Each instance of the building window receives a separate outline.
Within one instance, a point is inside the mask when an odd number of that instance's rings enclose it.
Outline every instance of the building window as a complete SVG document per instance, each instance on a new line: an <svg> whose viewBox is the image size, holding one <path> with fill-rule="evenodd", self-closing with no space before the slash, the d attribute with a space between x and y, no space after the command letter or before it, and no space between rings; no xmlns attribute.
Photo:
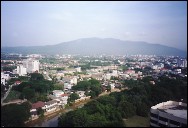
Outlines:
<svg viewBox="0 0 188 128"><path fill-rule="evenodd" d="M156 114L150 113L150 115L151 117L158 118L158 115Z"/></svg>
<svg viewBox="0 0 188 128"><path fill-rule="evenodd" d="M168 119L163 117L159 116L159 120L166 122L168 122Z"/></svg>
<svg viewBox="0 0 188 128"><path fill-rule="evenodd" d="M151 119L150 118L150 122L154 124L157 124L159 122Z"/></svg>
<svg viewBox="0 0 188 128"><path fill-rule="evenodd" d="M187 127L187 124L182 123L181 127Z"/></svg>
<svg viewBox="0 0 188 128"><path fill-rule="evenodd" d="M168 126L160 123L159 122L159 126L162 127L166 127Z"/></svg>
<svg viewBox="0 0 188 128"><path fill-rule="evenodd" d="M180 126L180 123L176 121L170 120L170 123L174 125Z"/></svg>

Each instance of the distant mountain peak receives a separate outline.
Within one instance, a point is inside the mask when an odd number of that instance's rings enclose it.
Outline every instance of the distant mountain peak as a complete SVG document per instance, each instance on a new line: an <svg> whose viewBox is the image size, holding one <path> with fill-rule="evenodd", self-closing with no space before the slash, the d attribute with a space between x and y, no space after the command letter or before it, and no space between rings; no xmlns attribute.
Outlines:
<svg viewBox="0 0 188 128"><path fill-rule="evenodd" d="M5 52L29 53L53 54L81 54L85 55L98 54L122 55L128 54L132 54L157 55L171 55L182 56L186 56L186 52L175 48L162 45L158 44L152 44L142 41L124 41L119 39L111 38L104 38L93 37L89 38L82 38L75 40L61 43L54 45L39 46L25 47L2 47L2 51Z"/></svg>

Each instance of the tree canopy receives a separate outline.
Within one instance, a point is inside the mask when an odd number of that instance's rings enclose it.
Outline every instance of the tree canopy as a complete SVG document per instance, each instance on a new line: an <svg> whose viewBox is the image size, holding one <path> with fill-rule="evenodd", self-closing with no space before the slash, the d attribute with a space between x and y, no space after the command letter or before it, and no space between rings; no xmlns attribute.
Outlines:
<svg viewBox="0 0 188 128"><path fill-rule="evenodd" d="M184 102L187 102L187 86L183 82L178 80L174 80L164 77L159 78L159 81L155 81L156 85L149 84L149 80L154 80L150 77L144 78L146 79L136 81L128 80L125 81L126 84L129 84L130 88L129 90L124 90L120 92L114 92L107 96L102 96L95 99L91 101L84 105L85 106L74 111L69 112L60 116L58 125L61 127L73 127L77 126L82 127L94 127L92 126L101 127L121 127L125 126L122 119L125 118L129 118L135 115L144 116L142 117L147 117L150 111L150 107L157 104L165 101L172 100L179 101L180 99L184 99ZM91 90L92 86L92 82L88 81L86 82L91 84L88 84ZM93 91L89 92L95 94ZM73 119L70 121L68 120ZM95 84L98 84L94 82Z"/></svg>
<svg viewBox="0 0 188 128"><path fill-rule="evenodd" d="M92 79L88 81L87 80L78 82L77 85L72 87L73 90L86 91L90 90L90 93L87 95L89 95L93 98L97 97L102 91L101 86L99 81L95 79Z"/></svg>
<svg viewBox="0 0 188 128"><path fill-rule="evenodd" d="M24 126L24 122L28 120L30 116L30 111L31 105L27 102L24 103L20 105L16 104L12 104L6 105L1 107L1 127L22 127Z"/></svg>

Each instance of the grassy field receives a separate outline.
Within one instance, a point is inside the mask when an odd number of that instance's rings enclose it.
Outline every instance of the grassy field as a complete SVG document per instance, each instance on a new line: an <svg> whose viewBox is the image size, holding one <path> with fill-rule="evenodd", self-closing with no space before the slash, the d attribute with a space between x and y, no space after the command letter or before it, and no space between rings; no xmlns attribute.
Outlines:
<svg viewBox="0 0 188 128"><path fill-rule="evenodd" d="M126 127L149 127L150 126L149 123L149 117L134 116L130 118L125 120L124 121L126 125Z"/></svg>

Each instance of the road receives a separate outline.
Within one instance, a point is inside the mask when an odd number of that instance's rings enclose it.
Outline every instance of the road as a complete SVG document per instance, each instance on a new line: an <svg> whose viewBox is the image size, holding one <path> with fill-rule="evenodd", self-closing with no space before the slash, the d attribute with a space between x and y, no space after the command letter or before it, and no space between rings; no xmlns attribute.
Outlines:
<svg viewBox="0 0 188 128"><path fill-rule="evenodd" d="M1 105L2 105L4 100L5 100L9 93L11 89L14 84L12 86L11 84L8 90L5 94L3 98L1 98Z"/></svg>

